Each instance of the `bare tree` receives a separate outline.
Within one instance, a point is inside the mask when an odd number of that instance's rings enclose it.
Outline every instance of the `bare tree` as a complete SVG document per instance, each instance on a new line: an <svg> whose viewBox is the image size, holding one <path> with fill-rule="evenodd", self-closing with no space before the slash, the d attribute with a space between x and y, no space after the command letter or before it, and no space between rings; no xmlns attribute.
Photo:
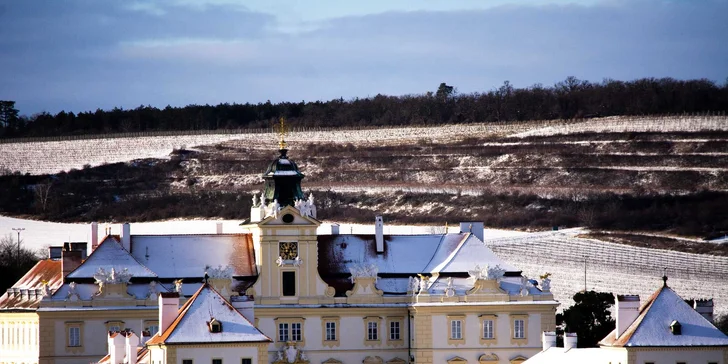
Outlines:
<svg viewBox="0 0 728 364"><path fill-rule="evenodd" d="M46 211L52 185L52 181L49 181L45 183L40 183L35 185L34 190L37 204L40 208L41 212L45 212Z"/></svg>

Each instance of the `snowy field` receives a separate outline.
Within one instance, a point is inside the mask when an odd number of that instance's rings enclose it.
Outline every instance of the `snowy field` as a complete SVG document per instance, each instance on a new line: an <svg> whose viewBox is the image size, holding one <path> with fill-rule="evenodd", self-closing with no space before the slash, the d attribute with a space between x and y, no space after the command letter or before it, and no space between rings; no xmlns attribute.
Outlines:
<svg viewBox="0 0 728 364"><path fill-rule="evenodd" d="M728 280L728 257L705 255L637 247L576 237L578 230L567 231L536 233L524 236L486 239L486 244L500 257L523 270L524 274L531 278L535 278L547 272L552 274L552 290L556 299L562 303L562 309L573 304L571 298L574 293L584 289L593 290L623 294L639 294L643 300L661 286L663 273L668 276L668 285L684 298L714 298L716 315L728 314L728 292L725 288Z"/></svg>
<svg viewBox="0 0 728 364"><path fill-rule="evenodd" d="M331 143L381 144L415 142L423 139L441 141L471 137L482 137L494 135L520 137L590 132L677 131L728 130L728 116L670 116L666 117L614 117L591 119L581 122L568 120L536 121L517 123L482 123L420 127L400 127L351 130L343 129L331 129L294 131L287 138L290 144L314 142ZM144 158L166 158L173 149L212 145L234 140L239 141L240 147L273 149L277 139L273 133L231 133L219 134L139 137L15 143L0 143L0 171L18 171L22 173L39 174L55 173L72 169L81 169L85 165L96 166L108 163L124 162Z"/></svg>
<svg viewBox="0 0 728 364"><path fill-rule="evenodd" d="M562 309L573 304L571 298L574 293L584 289L584 261L586 257L586 289L624 294L638 294L644 299L659 287L665 266L669 279L668 284L685 298L715 298L715 314L728 314L728 291L725 284L728 279L728 258L635 247L589 239L576 238L585 230L577 229L531 233L505 230L486 229L484 233L486 244L503 259L521 269L527 277L537 279L539 275L548 272L552 274L552 290ZM26 228L20 235L26 247L36 249L49 245L57 245L66 241L90 241L90 224L72 224L32 221L0 216L0 235L15 234L11 228ZM131 223L131 234L170 234L215 233L217 223L223 223L223 233L239 232L238 220L174 220L158 222ZM385 234L427 234L444 232L445 226L399 226L385 225ZM374 225L341 224L338 231L343 234L374 234ZM99 232L102 236L106 228L110 228L112 234L119 234L121 225L100 223ZM331 224L326 223L319 228L319 234L331 233ZM454 233L458 231L458 226L450 226L447 231Z"/></svg>

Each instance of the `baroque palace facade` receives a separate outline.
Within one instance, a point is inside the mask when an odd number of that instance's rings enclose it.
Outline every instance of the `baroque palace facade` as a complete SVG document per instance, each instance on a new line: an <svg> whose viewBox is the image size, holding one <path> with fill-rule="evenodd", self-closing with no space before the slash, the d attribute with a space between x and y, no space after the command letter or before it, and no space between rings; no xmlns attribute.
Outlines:
<svg viewBox="0 0 728 364"><path fill-rule="evenodd" d="M280 156L273 161L263 175L265 182L263 194L254 197L251 218L241 224L238 231L204 235L131 235L129 224L123 224L121 236L109 235L98 241L94 232L91 253L84 259L83 246L66 246L57 258L41 262L55 274L42 280L33 280L34 270L28 273L33 296L7 292L1 301L0 325L24 320L35 332L27 343L27 357L1 355L3 363L71 364L99 361L125 340L139 347L122 362L159 364L306 363L519 363L541 351L541 332L554 330L556 306L547 277L539 282L525 278L517 268L503 261L484 245L482 223L463 223L459 233L420 235L384 235L382 218L376 218L374 235L339 234L335 229L328 234L316 234L320 224L313 196L305 197L300 187L303 176L281 143ZM260 340L254 342L215 340L214 331L229 335L252 329ZM4 331L1 343L5 354L18 340L13 331ZM180 354L171 341L174 336L195 338L178 343L199 354ZM188 315L201 322L199 335L187 323ZM28 299L24 312L11 310L21 300ZM242 317L216 314L233 307ZM153 347L155 358L148 354Z"/></svg>

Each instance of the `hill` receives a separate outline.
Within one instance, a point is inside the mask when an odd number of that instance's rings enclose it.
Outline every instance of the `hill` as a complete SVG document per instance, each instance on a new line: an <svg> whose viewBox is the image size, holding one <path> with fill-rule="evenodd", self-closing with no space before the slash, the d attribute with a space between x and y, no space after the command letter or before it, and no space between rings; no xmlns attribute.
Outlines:
<svg viewBox="0 0 728 364"><path fill-rule="evenodd" d="M492 227L538 229L560 226L586 226L595 229L649 231L700 237L722 234L728 225L728 216L722 203L728 196L728 118L721 116L676 116L668 117L620 117L570 121L452 125L434 127L361 129L312 129L293 132L289 136L290 154L307 176L303 187L315 193L323 218L351 222L369 222L378 212L394 223L446 224L464 220L480 220ZM251 195L261 187L260 174L276 155L275 137L269 133L238 133L230 134L131 137L0 144L0 168L36 174L25 175L8 173L0 178L2 214L61 221L143 221L183 217L219 217L239 220L247 216ZM46 176L58 168L86 166Z"/></svg>

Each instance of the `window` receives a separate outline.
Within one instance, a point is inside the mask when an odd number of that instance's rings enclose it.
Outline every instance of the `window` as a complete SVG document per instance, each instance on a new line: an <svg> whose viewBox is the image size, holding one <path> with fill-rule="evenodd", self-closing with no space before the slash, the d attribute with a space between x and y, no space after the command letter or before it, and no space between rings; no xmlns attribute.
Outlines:
<svg viewBox="0 0 728 364"><path fill-rule="evenodd" d="M279 323L278 327L279 329L279 341L281 342L285 342L289 341L288 331L289 325L288 323Z"/></svg>
<svg viewBox="0 0 728 364"><path fill-rule="evenodd" d="M524 328L525 324L524 325L524 320L520 319L516 319L514 322L514 338L518 339L522 339L525 338L525 332Z"/></svg>
<svg viewBox="0 0 728 364"><path fill-rule="evenodd" d="M182 362L182 364L193 364L193 360L191 359L183 359Z"/></svg>
<svg viewBox="0 0 728 364"><path fill-rule="evenodd" d="M482 338L485 339L493 339L494 337L494 322L493 320L485 319L487 320L483 320L483 334Z"/></svg>
<svg viewBox="0 0 728 364"><path fill-rule="evenodd" d="M209 331L212 333L218 333L222 332L222 323L215 319L216 318L211 318L213 319L209 322Z"/></svg>
<svg viewBox="0 0 728 364"><path fill-rule="evenodd" d="M114 320L110 320L105 323L107 331L110 332L119 332L125 327L125 323L122 321Z"/></svg>
<svg viewBox="0 0 728 364"><path fill-rule="evenodd" d="M291 331L290 335L291 341L302 341L301 323L291 323Z"/></svg>
<svg viewBox="0 0 728 364"><path fill-rule="evenodd" d="M510 324L510 328L511 336L510 341L512 345L523 345L528 343L528 328L529 314L512 314L509 318ZM494 328L494 332L496 332L498 328Z"/></svg>
<svg viewBox="0 0 728 364"><path fill-rule="evenodd" d="M327 321L326 323L325 321L325 340L328 341L335 341L337 340L336 327L336 322L331 321Z"/></svg>
<svg viewBox="0 0 728 364"><path fill-rule="evenodd" d="M400 335L400 322L398 321L391 321L390 324L390 329L389 340L401 340Z"/></svg>
<svg viewBox="0 0 728 364"><path fill-rule="evenodd" d="M321 317L322 327L322 345L328 347L332 347L339 346L340 342L340 335L338 331L338 327L340 327L340 318L336 316L331 316L327 317Z"/></svg>
<svg viewBox="0 0 728 364"><path fill-rule="evenodd" d="M148 320L144 322L145 331L148 331L150 335L154 335L158 333L159 329L158 321L154 320Z"/></svg>
<svg viewBox="0 0 728 364"><path fill-rule="evenodd" d="M223 362L223 360L221 359L212 359L212 364L222 364Z"/></svg>
<svg viewBox="0 0 728 364"><path fill-rule="evenodd" d="M77 321L75 322L65 322L66 340L66 353L78 353L83 351L84 324L83 322ZM18 343L18 340L15 340L16 344Z"/></svg>
<svg viewBox="0 0 728 364"><path fill-rule="evenodd" d="M363 342L365 346L377 346L381 344L381 340L379 331L382 318L377 316L368 316L363 318L364 322L363 328L364 330L364 340Z"/></svg>
<svg viewBox="0 0 728 364"><path fill-rule="evenodd" d="M69 329L68 346L73 347L80 347L81 345L80 331L80 327L74 327L76 326L72 327L69 327Z"/></svg>
<svg viewBox="0 0 728 364"><path fill-rule="evenodd" d="M296 296L296 273L292 271L283 271L282 274L282 296Z"/></svg>
<svg viewBox="0 0 728 364"><path fill-rule="evenodd" d="M462 338L462 321L460 320L452 320L451 323L451 339L456 340L461 340Z"/></svg>
<svg viewBox="0 0 728 364"><path fill-rule="evenodd" d="M285 342L289 341L302 342L304 341L303 332L303 318L276 318L275 320L278 324L278 342ZM304 344L298 344L302 346Z"/></svg>
<svg viewBox="0 0 728 364"><path fill-rule="evenodd" d="M367 340L372 341L378 340L378 327L377 322L376 322L371 321L367 323Z"/></svg>
<svg viewBox="0 0 728 364"><path fill-rule="evenodd" d="M252 364L252 359L250 358L242 358L241 360L241 364Z"/></svg>

